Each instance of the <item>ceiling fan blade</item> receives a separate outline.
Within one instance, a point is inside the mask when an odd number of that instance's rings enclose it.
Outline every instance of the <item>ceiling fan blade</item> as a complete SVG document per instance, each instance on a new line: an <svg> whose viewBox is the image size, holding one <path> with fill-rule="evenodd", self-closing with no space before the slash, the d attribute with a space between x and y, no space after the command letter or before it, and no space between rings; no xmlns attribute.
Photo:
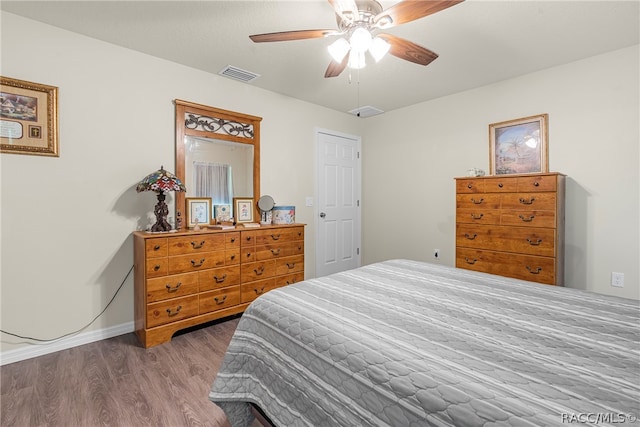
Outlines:
<svg viewBox="0 0 640 427"><path fill-rule="evenodd" d="M300 40L307 39L320 38L340 34L335 30L299 30L297 31L292 31L268 33L263 34L251 35L249 36L252 41L256 43Z"/></svg>
<svg viewBox="0 0 640 427"><path fill-rule="evenodd" d="M332 60L327 69L325 73L325 78L336 77L341 74L346 67L348 63L349 56L347 53L341 63Z"/></svg>
<svg viewBox="0 0 640 427"><path fill-rule="evenodd" d="M334 9L337 15L343 19L348 22L352 22L358 18L358 8L355 0L328 0L331 5Z"/></svg>
<svg viewBox="0 0 640 427"><path fill-rule="evenodd" d="M397 57L417 64L426 66L433 61L438 58L437 54L423 47L405 39L389 34L380 34L377 36L388 42L390 45L389 53Z"/></svg>
<svg viewBox="0 0 640 427"><path fill-rule="evenodd" d="M443 0L439 1L425 0L404 0L385 10L374 17L374 23L381 28L387 28L416 20L441 11L465 0Z"/></svg>

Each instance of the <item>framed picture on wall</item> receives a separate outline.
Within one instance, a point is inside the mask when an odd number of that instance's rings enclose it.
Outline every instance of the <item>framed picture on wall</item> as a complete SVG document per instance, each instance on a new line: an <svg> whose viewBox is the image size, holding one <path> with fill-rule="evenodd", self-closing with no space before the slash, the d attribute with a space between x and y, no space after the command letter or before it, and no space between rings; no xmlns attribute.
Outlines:
<svg viewBox="0 0 640 427"><path fill-rule="evenodd" d="M490 174L492 175L548 172L548 114L533 116L491 124L489 126L490 160Z"/></svg>
<svg viewBox="0 0 640 427"><path fill-rule="evenodd" d="M212 214L211 206L212 202L212 198L185 198L186 203L187 221L187 228L193 228L197 225L209 225L211 220Z"/></svg>
<svg viewBox="0 0 640 427"><path fill-rule="evenodd" d="M236 223L249 223L253 222L253 198L233 198L234 206L234 215Z"/></svg>
<svg viewBox="0 0 640 427"><path fill-rule="evenodd" d="M0 152L7 153L37 155L59 157L58 143L58 87L9 78L1 76L0 81Z"/></svg>

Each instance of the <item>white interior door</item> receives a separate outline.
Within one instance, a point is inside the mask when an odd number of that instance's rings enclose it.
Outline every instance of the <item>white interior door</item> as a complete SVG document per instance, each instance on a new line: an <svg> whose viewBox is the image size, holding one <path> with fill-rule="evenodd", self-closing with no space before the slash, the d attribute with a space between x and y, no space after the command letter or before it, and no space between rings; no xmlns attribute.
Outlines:
<svg viewBox="0 0 640 427"><path fill-rule="evenodd" d="M319 277L361 266L361 210L360 206L361 180L360 138L323 130L316 130L317 160L316 176L318 201L317 206L316 276Z"/></svg>

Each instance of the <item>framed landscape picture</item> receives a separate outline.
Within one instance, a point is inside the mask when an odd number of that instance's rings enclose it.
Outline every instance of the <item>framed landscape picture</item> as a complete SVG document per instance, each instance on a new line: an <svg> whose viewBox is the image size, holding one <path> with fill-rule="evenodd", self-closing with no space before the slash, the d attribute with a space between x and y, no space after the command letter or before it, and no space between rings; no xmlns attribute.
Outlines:
<svg viewBox="0 0 640 427"><path fill-rule="evenodd" d="M492 175L548 172L548 114L540 115L491 124L489 126L490 158L490 174Z"/></svg>
<svg viewBox="0 0 640 427"><path fill-rule="evenodd" d="M0 152L4 153L25 154L59 157L58 142L58 91L57 87L4 77L0 77Z"/></svg>

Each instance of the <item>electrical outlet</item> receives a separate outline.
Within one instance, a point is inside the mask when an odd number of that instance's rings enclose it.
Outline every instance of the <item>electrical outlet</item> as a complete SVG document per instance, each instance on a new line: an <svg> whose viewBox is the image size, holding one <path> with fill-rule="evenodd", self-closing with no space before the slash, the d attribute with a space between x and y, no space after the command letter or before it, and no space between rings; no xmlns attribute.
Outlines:
<svg viewBox="0 0 640 427"><path fill-rule="evenodd" d="M611 277L611 286L616 287L624 287L624 273L614 272L612 272Z"/></svg>
<svg viewBox="0 0 640 427"><path fill-rule="evenodd" d="M434 257L435 259L439 259L439 254L440 250L438 249L434 249Z"/></svg>

